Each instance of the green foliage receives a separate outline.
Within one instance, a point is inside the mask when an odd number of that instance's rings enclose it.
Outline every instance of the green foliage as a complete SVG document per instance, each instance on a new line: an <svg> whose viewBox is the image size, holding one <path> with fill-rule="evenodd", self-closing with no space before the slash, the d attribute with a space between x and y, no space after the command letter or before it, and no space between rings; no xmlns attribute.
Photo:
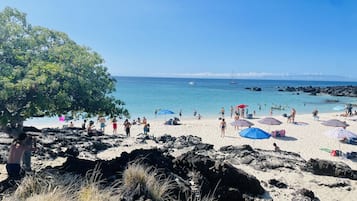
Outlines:
<svg viewBox="0 0 357 201"><path fill-rule="evenodd" d="M117 115L120 116L129 116L128 111L123 107L124 103L109 95L115 90L115 79L108 73L107 68L103 65L104 61L100 55L86 47L80 46L73 41L64 33L37 26L32 26L27 23L26 15L15 9L9 8L5 8L0 14L0 125L5 125L8 121L15 122L23 121L28 118L39 115L53 116L70 113L74 114L85 113L90 116L98 114L109 116Z"/></svg>

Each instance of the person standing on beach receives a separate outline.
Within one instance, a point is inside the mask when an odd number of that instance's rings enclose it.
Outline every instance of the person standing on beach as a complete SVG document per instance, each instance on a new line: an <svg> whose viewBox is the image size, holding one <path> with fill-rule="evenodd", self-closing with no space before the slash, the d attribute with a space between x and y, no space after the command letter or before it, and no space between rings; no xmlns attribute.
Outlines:
<svg viewBox="0 0 357 201"><path fill-rule="evenodd" d="M239 117L238 113L236 113L234 118L235 124L235 130L238 130L239 128L239 126L237 124L238 119L239 121Z"/></svg>
<svg viewBox="0 0 357 201"><path fill-rule="evenodd" d="M292 108L291 113L291 122L294 123L295 123L295 120L296 112L295 108Z"/></svg>
<svg viewBox="0 0 357 201"><path fill-rule="evenodd" d="M30 172L32 170L31 167L31 161L32 149L36 149L36 139L34 138L30 135L26 135L25 139L23 141L23 145L29 148L24 151L22 159L22 169L25 171Z"/></svg>
<svg viewBox="0 0 357 201"><path fill-rule="evenodd" d="M86 128L86 124L87 120L85 118L82 124L82 129L85 130Z"/></svg>
<svg viewBox="0 0 357 201"><path fill-rule="evenodd" d="M21 133L18 138L14 140L10 146L9 155L7 160L6 169L8 173L8 177L11 179L18 179L20 178L21 166L20 164L24 153L26 151L31 151L32 147L24 144L24 142L27 137L26 133Z"/></svg>
<svg viewBox="0 0 357 201"><path fill-rule="evenodd" d="M124 127L126 134L127 137L130 137L130 132L131 124L128 119L126 119L123 125L124 125Z"/></svg>
<svg viewBox="0 0 357 201"><path fill-rule="evenodd" d="M221 133L221 137L225 137L226 123L224 118L223 117L220 123Z"/></svg>
<svg viewBox="0 0 357 201"><path fill-rule="evenodd" d="M150 131L150 124L148 123L146 123L143 128L144 134L148 134Z"/></svg>
<svg viewBox="0 0 357 201"><path fill-rule="evenodd" d="M101 118L100 116L98 120L100 124L100 132L101 130L104 134L105 128L106 124L105 126L106 121L104 116L101 116Z"/></svg>
<svg viewBox="0 0 357 201"><path fill-rule="evenodd" d="M114 117L112 120L113 134L117 134L117 120L115 116Z"/></svg>
<svg viewBox="0 0 357 201"><path fill-rule="evenodd" d="M180 120L182 117L182 110L180 109L179 114Z"/></svg>

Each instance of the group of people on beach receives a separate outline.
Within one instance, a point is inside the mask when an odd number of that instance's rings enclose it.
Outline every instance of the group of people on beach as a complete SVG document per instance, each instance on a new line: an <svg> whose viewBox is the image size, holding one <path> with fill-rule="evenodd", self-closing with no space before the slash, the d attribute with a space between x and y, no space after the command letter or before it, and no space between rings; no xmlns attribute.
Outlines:
<svg viewBox="0 0 357 201"><path fill-rule="evenodd" d="M87 126L87 121L88 120L84 119L81 127L84 131L85 129L89 135L93 135L104 134L106 125L106 121L105 117L101 116L98 118L98 122L100 126L100 128L98 131L95 127L95 122L92 120L90 120L88 125ZM130 130L132 125L144 125L143 129L145 134L147 134L150 130L150 125L147 121L146 117L143 117L142 120L138 116L137 120L133 119L132 124L127 118L124 122L123 125L125 133L127 137L130 137ZM111 121L112 124L113 134L117 134L118 124L118 122L117 117L114 116Z"/></svg>

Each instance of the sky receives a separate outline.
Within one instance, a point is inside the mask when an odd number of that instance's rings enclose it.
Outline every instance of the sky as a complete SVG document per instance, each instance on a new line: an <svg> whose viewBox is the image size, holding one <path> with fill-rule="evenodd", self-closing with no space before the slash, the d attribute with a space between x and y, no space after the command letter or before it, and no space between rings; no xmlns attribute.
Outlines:
<svg viewBox="0 0 357 201"><path fill-rule="evenodd" d="M45 27L65 33L78 44L86 46L99 53L104 59L109 71L112 75L127 76L184 77L228 77L233 76L239 78L279 77L322 77L328 79L344 79L357 80L357 1L352 0L191 0L52 0L0 0L0 11L8 6L19 10L27 14L28 22L33 25Z"/></svg>

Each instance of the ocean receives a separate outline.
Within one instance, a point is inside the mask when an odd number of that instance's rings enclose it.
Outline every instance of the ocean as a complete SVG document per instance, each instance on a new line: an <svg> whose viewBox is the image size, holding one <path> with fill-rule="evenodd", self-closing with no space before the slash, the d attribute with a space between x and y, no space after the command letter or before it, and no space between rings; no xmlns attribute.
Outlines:
<svg viewBox="0 0 357 201"><path fill-rule="evenodd" d="M145 117L149 119L155 118L154 110L167 109L172 111L176 114L170 115L161 115L156 118L164 118L178 117L178 113L182 111L182 118L192 118L195 110L204 118L218 118L222 107L224 107L226 115L230 115L230 106L235 107L240 104L244 104L248 105L247 109L249 114L254 112L259 116L266 116L270 115L270 109L272 106L281 108L281 110L273 110L273 115L281 115L290 113L291 108L295 108L298 114L311 114L315 108L320 112L336 112L333 108L337 106L343 108L346 103L357 103L356 98L346 97L337 97L326 95L311 96L309 94L293 92L279 92L277 87L295 86L319 86L323 87L330 86L338 86L357 85L357 82L314 81L266 80L235 80L235 84L231 84L229 79L208 79L186 78L161 78L139 77L115 77L117 81L116 86L116 90L112 95L126 103L125 107L130 113L131 119L135 119ZM24 121L25 125L55 125L59 123L58 117L50 118L34 118ZM252 91L245 88L260 87L263 91ZM335 103L327 103L327 100L333 100L338 101Z"/></svg>
<svg viewBox="0 0 357 201"><path fill-rule="evenodd" d="M343 107L346 103L357 103L356 98L346 97L338 97L326 95L322 95L314 96L300 92L279 92L278 87L295 86L318 86L322 87L331 86L338 86L357 85L357 82L316 81L267 80L235 80L235 84L231 84L231 80L227 79L208 79L186 78L160 78L138 77L115 77L117 81L116 87L116 91L113 95L126 103L125 107L130 111L131 118L144 117L151 118L155 117L154 112L157 109L168 109L174 111L177 117L180 110L183 116L192 116L195 110L203 117L218 117L222 107L224 107L227 115L229 115L231 106L235 107L240 104L244 104L248 105L247 109L250 114L255 110L256 115L263 116L269 115L271 106L282 108L279 110L273 110L273 115L281 115L290 113L291 108L295 108L298 114L312 113L315 108L320 112L334 112L333 108L337 106ZM252 91L245 88L260 87L263 91ZM333 100L338 102L332 103L327 103L327 100Z"/></svg>

